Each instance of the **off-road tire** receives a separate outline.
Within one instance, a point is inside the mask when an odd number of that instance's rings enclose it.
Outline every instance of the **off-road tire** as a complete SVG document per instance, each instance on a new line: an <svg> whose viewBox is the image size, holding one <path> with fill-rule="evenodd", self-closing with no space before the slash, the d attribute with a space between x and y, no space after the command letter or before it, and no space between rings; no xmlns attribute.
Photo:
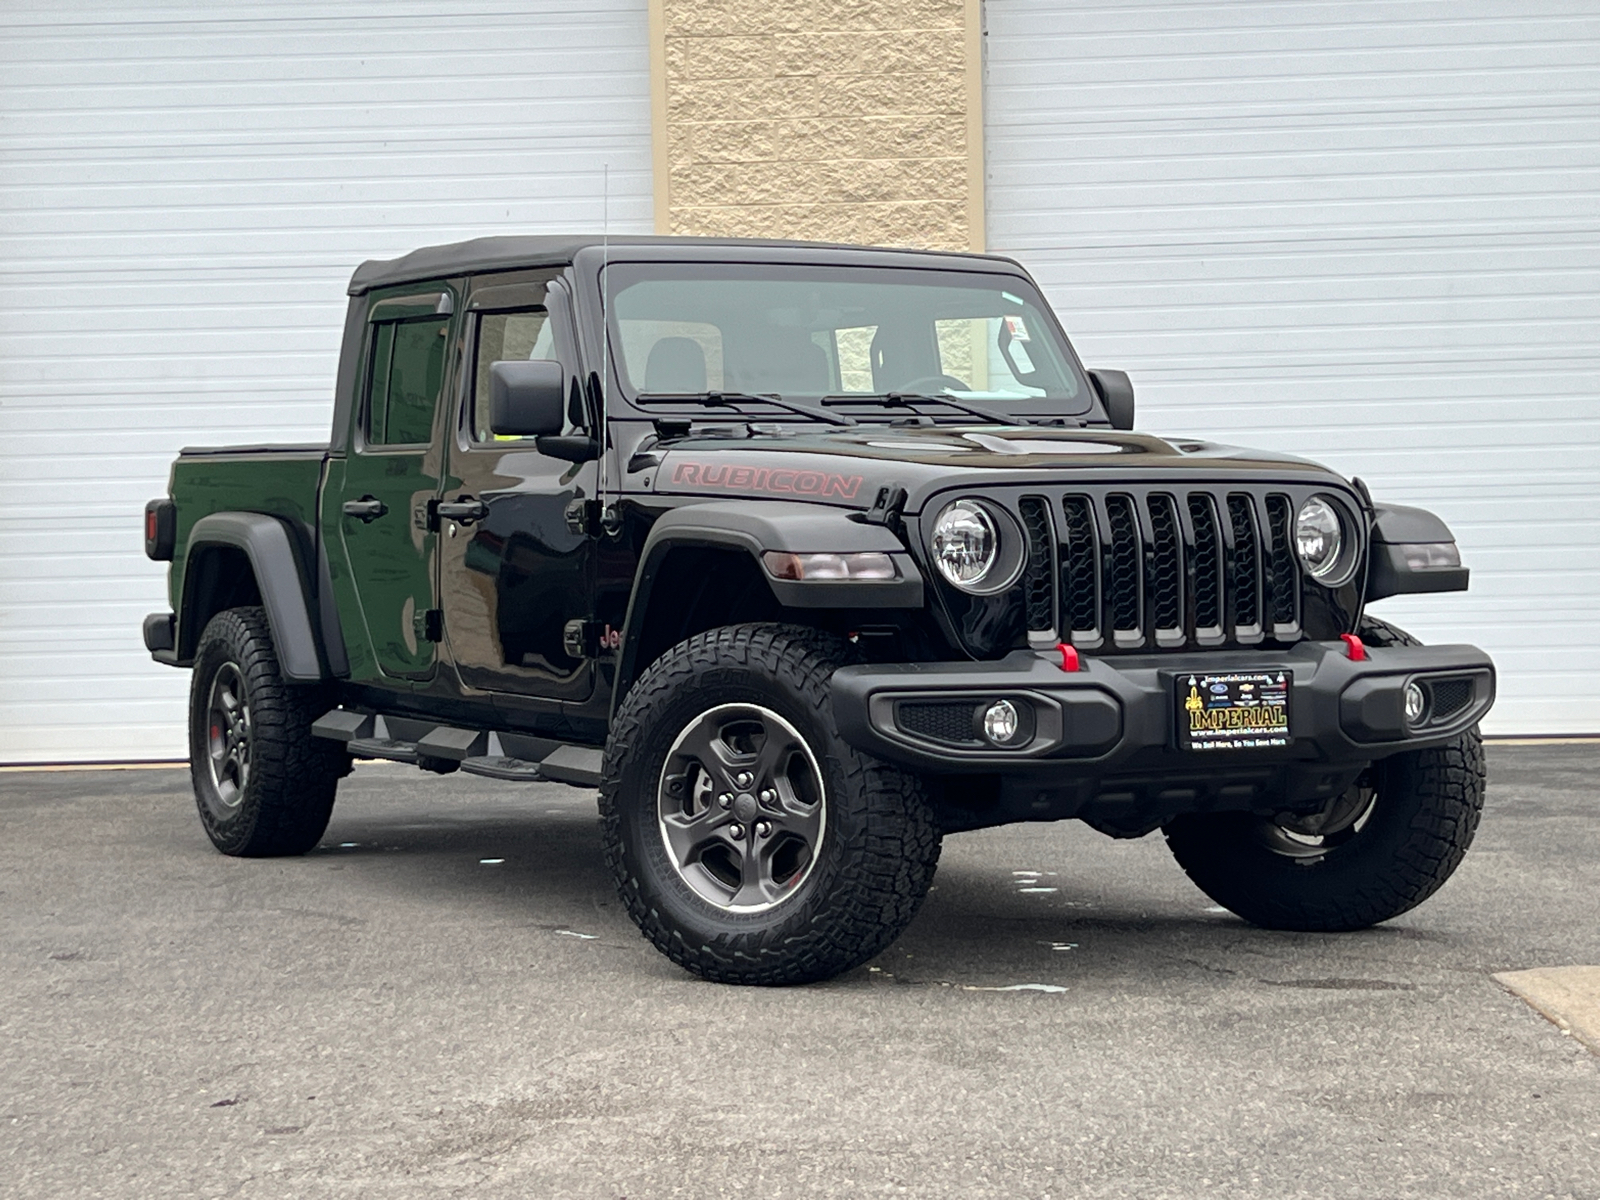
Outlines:
<svg viewBox="0 0 1600 1200"><path fill-rule="evenodd" d="M834 670L854 660L848 642L816 630L776 624L748 624L711 630L680 643L652 665L620 704L607 746L599 802L606 859L621 898L643 935L674 962L710 981L751 985L789 985L823 980L859 966L886 948L913 919L933 880L942 838L919 778L856 750L840 737L832 714L829 683ZM801 735L822 774L826 824L807 876L786 897L764 912L736 912L718 907L692 890L669 855L659 822L658 795L667 758L679 734L717 706L755 704L779 715Z"/></svg>
<svg viewBox="0 0 1600 1200"><path fill-rule="evenodd" d="M1473 839L1483 806L1485 776L1482 740L1475 727L1438 748L1405 752L1377 762L1371 767L1375 797L1367 820L1348 841L1330 848L1323 857L1290 858L1271 849L1262 835L1264 817L1249 813L1195 814L1178 817L1166 826L1167 845L1192 881L1213 900L1253 924L1270 929L1306 931L1348 931L1366 928L1409 911L1437 891L1457 868Z"/></svg>
<svg viewBox="0 0 1600 1200"><path fill-rule="evenodd" d="M1424 645L1421 641L1404 630L1382 619L1370 616L1363 616L1357 628L1357 634L1367 646L1386 647L1399 646L1412 647Z"/></svg>
<svg viewBox="0 0 1600 1200"><path fill-rule="evenodd" d="M349 771L350 759L339 744L311 736L311 723L331 705L321 687L285 683L281 676L266 615L261 607L242 607L217 613L201 633L194 664L189 713L191 774L201 822L212 843L224 854L246 857L301 855L317 845L329 823L338 780ZM211 706L219 672L242 691L248 714L248 770L244 786L228 798L219 790L211 764Z"/></svg>

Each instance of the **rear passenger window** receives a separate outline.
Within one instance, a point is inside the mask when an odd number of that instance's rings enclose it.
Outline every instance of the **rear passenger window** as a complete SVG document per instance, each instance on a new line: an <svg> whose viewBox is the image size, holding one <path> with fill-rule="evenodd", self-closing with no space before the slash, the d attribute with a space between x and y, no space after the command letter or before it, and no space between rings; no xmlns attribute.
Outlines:
<svg viewBox="0 0 1600 1200"><path fill-rule="evenodd" d="M374 327L373 354L368 401L368 443L379 445L426 444L431 438L433 419L442 388L450 317L434 315L415 320L383 323Z"/></svg>

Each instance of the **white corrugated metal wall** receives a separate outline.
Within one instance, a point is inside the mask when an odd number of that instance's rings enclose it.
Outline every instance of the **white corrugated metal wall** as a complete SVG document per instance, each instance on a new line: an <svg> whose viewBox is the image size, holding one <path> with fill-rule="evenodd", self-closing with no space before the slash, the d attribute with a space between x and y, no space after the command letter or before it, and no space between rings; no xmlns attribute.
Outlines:
<svg viewBox="0 0 1600 1200"><path fill-rule="evenodd" d="M1502 687L1489 732L1600 732L1600 71L1600 5L1549 0L1458 0L1062 5L1056 0L985 0L988 244L1035 270L1089 363L1128 369L1136 384L1142 427L1302 453L1367 480L1378 498L1433 508L1453 526L1474 577L1468 594L1387 600L1374 608L1430 641L1475 641L1497 657Z"/></svg>
<svg viewBox="0 0 1600 1200"><path fill-rule="evenodd" d="M622 232L652 229L646 0L482 0L465 9L406 1L279 0L247 4L9 2L0 11L0 763L183 757L185 674L151 664L138 631L143 614L165 608L164 569L143 559L139 525L144 500L164 493L170 459L182 444L325 439L347 278L358 261L482 233L596 230L602 222L602 169L609 163L611 228Z"/></svg>

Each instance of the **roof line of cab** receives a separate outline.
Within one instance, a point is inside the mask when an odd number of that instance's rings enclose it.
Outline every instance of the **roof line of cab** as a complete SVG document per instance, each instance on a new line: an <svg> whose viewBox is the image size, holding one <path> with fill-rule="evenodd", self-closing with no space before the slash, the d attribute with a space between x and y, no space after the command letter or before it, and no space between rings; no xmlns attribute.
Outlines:
<svg viewBox="0 0 1600 1200"><path fill-rule="evenodd" d="M419 249L396 259L366 261L354 272L347 292L355 297L377 288L460 275L571 264L579 252L604 246L636 258L645 250L649 259L659 261L713 261L724 257L728 250L773 252L772 261L837 265L842 254L861 265L891 267L927 267L929 258L1022 271L1020 264L1005 256L972 252L892 248L773 239L711 238L631 235L546 235L538 236L495 236Z"/></svg>

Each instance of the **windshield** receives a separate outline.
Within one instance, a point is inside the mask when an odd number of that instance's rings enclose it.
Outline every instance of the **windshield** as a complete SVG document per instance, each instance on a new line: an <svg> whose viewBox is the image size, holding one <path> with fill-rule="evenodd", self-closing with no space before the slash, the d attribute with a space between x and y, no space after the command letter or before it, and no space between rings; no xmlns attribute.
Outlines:
<svg viewBox="0 0 1600 1200"><path fill-rule="evenodd" d="M609 320L620 380L627 398L693 395L708 392L771 394L848 406L852 398L868 405L888 393L945 395L1024 415L1072 415L1089 411L1089 394L1063 336L1032 285L1012 275L959 271L761 264L622 263L609 266Z"/></svg>

